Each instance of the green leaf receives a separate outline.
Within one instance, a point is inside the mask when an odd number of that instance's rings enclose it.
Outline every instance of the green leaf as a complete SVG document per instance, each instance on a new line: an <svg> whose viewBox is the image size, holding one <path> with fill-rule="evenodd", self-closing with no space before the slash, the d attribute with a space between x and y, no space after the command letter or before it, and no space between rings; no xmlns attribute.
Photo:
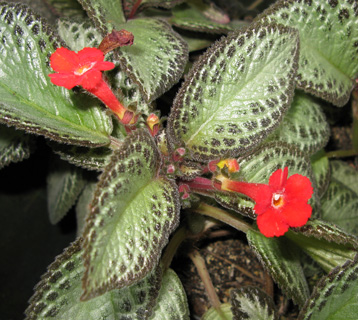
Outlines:
<svg viewBox="0 0 358 320"><path fill-rule="evenodd" d="M156 99L178 82L184 71L188 58L188 50L186 42L175 32L171 28L164 20L144 18L131 20L126 23L119 26L120 29L125 29L134 35L134 42L132 46L122 47L118 52L121 69L125 72L134 83L138 85L142 93L144 99L149 103Z"/></svg>
<svg viewBox="0 0 358 320"><path fill-rule="evenodd" d="M53 71L49 66L49 55L62 44L46 23L24 6L18 5L1 3L0 7L1 11L0 20L0 28L2 43L0 47L1 74L0 83L0 121L32 133L43 135L48 138L61 142L92 147L109 144L109 135L112 129L111 119L100 109L93 104L98 103L91 98L77 94L64 88L53 85L47 75Z"/></svg>
<svg viewBox="0 0 358 320"><path fill-rule="evenodd" d="M90 211L90 203L91 203L94 196L95 191L97 183L95 182L89 182L85 187L80 195L80 196L76 205L76 210L77 232L77 236L81 236L84 230L86 219Z"/></svg>
<svg viewBox="0 0 358 320"><path fill-rule="evenodd" d="M300 320L319 320L323 319L328 320L353 320L357 319L358 307L358 256L355 256L354 261L349 261L343 265L332 270L326 277L322 278L315 288L310 298L306 303L304 308L301 311L298 318Z"/></svg>
<svg viewBox="0 0 358 320"><path fill-rule="evenodd" d="M47 0L46 3L47 4L51 6L52 12L59 16L64 16L69 17L74 19L83 18L85 17L85 13L82 8L80 4L75 0Z"/></svg>
<svg viewBox="0 0 358 320"><path fill-rule="evenodd" d="M258 288L254 287L244 287L239 289L235 289L231 291L231 298L233 317L234 320L246 319L255 320L277 320L278 318L276 314L275 306L271 297L268 296L265 292Z"/></svg>
<svg viewBox="0 0 358 320"><path fill-rule="evenodd" d="M263 183L267 184L272 173L279 169L287 166L289 170L289 176L296 173L309 177L314 187L315 182L311 167L310 162L305 153L298 149L296 146L281 142L270 142L262 145L253 152L246 156L237 159L240 166L240 171L231 177L235 180L240 180L255 183ZM225 207L256 220L256 215L253 211L254 203L251 199L236 193L229 193L215 192L215 200ZM309 203L315 208L319 206L319 200L314 193Z"/></svg>
<svg viewBox="0 0 358 320"><path fill-rule="evenodd" d="M231 320L233 319L233 315L231 310L231 306L229 303L225 303L220 305L220 312L218 312L218 310L213 307L212 307L202 316L201 320Z"/></svg>
<svg viewBox="0 0 358 320"><path fill-rule="evenodd" d="M113 290L102 295L87 302L80 301L81 291L81 277L84 271L82 256L83 252L81 248L82 243L82 239L80 238L68 248L48 267L48 271L43 275L41 280L35 288L35 293L30 300L30 305L26 311L26 320L62 320L66 319L81 320L95 320L104 319L108 320L127 319L140 320L148 318L154 305L159 292L161 280L161 271L159 267L145 278L135 285L118 290Z"/></svg>
<svg viewBox="0 0 358 320"><path fill-rule="evenodd" d="M342 106L347 103L354 84L354 79L358 74L358 33L357 4L353 1L338 0L320 1L308 1L280 0L262 14L255 19L259 21L276 22L299 30L300 46L299 68L296 78L298 87L322 98L338 106Z"/></svg>
<svg viewBox="0 0 358 320"><path fill-rule="evenodd" d="M313 172L316 182L316 186L317 186L315 191L319 198L323 196L327 189L330 181L331 176L330 163L323 150L321 150L311 156L311 161Z"/></svg>
<svg viewBox="0 0 358 320"><path fill-rule="evenodd" d="M67 213L75 203L85 184L82 170L79 169L61 160L53 159L52 168L47 177L47 193L49 218L51 223L54 224L58 223Z"/></svg>
<svg viewBox="0 0 358 320"><path fill-rule="evenodd" d="M300 263L299 254L297 248L288 242L285 237L275 238L268 238L260 233L253 230L250 230L246 233L249 244L263 264L274 280L286 295L290 298L292 298L295 303L302 306L307 298L309 297L309 289Z"/></svg>
<svg viewBox="0 0 358 320"><path fill-rule="evenodd" d="M153 309L153 313L150 319L155 320L189 320L189 309L186 294L184 290L183 286L178 276L172 269L168 269L164 274L162 279L162 283L156 305Z"/></svg>
<svg viewBox="0 0 358 320"><path fill-rule="evenodd" d="M279 127L267 138L271 141L281 141L296 145L303 151L309 154L312 154L324 147L328 141L330 134L329 125L323 112L321 107L315 99L301 92L297 91L294 97L292 104Z"/></svg>
<svg viewBox="0 0 358 320"><path fill-rule="evenodd" d="M348 232L353 234L358 235L358 194L353 191L338 181L332 179L330 183L326 192L321 201L322 206L321 208L322 212L321 217L323 220L331 222L339 226Z"/></svg>
<svg viewBox="0 0 358 320"><path fill-rule="evenodd" d="M29 158L31 152L34 146L33 140L29 135L25 135L21 132L5 126L0 125L0 169L1 169L13 162L19 162L25 159Z"/></svg>
<svg viewBox="0 0 358 320"><path fill-rule="evenodd" d="M119 30L121 29L119 26L120 24L125 22L125 19L122 6L122 0L110 0L112 1L104 0L78 0L78 1L86 11L88 15L94 23L96 27L100 30L103 36L107 34L112 32L113 29Z"/></svg>
<svg viewBox="0 0 358 320"><path fill-rule="evenodd" d="M210 33L219 33L217 34L227 33L234 30L234 29L229 23L230 20L228 16L222 12L211 3L203 3L205 2L194 0L196 1L189 1L177 7L172 10L173 17L169 21L175 26L180 28L189 30L205 32Z"/></svg>
<svg viewBox="0 0 358 320"><path fill-rule="evenodd" d="M114 151L111 161L102 174L98 183L94 198L91 204L91 211L88 217L84 233L85 241L85 262L86 270L83 280L84 293L82 298L85 300L115 288L119 288L133 284L141 279L156 266L162 249L167 243L169 235L176 227L179 221L179 197L176 185L172 181L158 175L160 156L153 139L145 129L136 131L126 138L122 147Z"/></svg>
<svg viewBox="0 0 358 320"><path fill-rule="evenodd" d="M71 50L78 51L82 50L85 47L98 47L100 44L103 38L101 34L89 21L85 21L80 23L67 20L57 20L57 29L60 37L64 40Z"/></svg>
<svg viewBox="0 0 358 320"><path fill-rule="evenodd" d="M358 194L358 171L345 162L338 160L330 161L330 162L332 173L332 177L338 181L344 184L345 186L349 188L357 194Z"/></svg>
<svg viewBox="0 0 358 320"><path fill-rule="evenodd" d="M285 27L273 25L254 25L242 32L235 32L215 43L196 63L187 77L174 102L168 125L169 133L174 144L183 145L192 153L192 157L197 160L208 160L220 157L237 156L253 148L258 144L278 125L291 102L294 87L293 83L298 55L298 40L294 31Z"/></svg>
<svg viewBox="0 0 358 320"><path fill-rule="evenodd" d="M291 230L285 234L286 236L295 243L314 260L327 272L336 267L342 264L347 260L353 258L357 252L358 245L358 241L356 237L347 233L340 228L330 223L318 220L309 220L305 226L299 228L295 228L295 231Z"/></svg>
<svg viewBox="0 0 358 320"><path fill-rule="evenodd" d="M153 7L159 7L167 9L169 9L184 1L185 0L144 0L140 1L140 4L138 8L137 6L138 0L122 0L124 13L127 18L132 18L131 15L133 13L137 13L145 9Z"/></svg>

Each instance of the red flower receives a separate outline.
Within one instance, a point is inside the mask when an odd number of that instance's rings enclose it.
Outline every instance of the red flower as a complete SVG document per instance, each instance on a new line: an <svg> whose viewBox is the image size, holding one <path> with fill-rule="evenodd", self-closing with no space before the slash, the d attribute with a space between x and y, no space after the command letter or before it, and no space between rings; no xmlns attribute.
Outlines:
<svg viewBox="0 0 358 320"><path fill-rule="evenodd" d="M136 118L133 112L126 109L118 100L106 82L103 77L102 72L113 69L116 66L111 62L104 61L104 55L101 50L94 48L84 48L77 53L61 46L51 55L50 60L51 66L57 73L49 74L52 83L56 85L71 89L76 86L81 86L86 90L94 95L98 98L116 114L123 124L131 124L135 122Z"/></svg>
<svg viewBox="0 0 358 320"><path fill-rule="evenodd" d="M257 222L259 229L266 237L280 236L287 232L290 227L299 227L305 225L312 213L312 207L307 203L313 194L313 190L311 182L307 177L297 174L292 175L287 180L288 174L288 169L286 166L284 170L279 169L272 174L269 180L269 184L256 184L230 180L220 175L217 180L221 181L220 190L239 192L249 197L255 201L254 211L258 215Z"/></svg>

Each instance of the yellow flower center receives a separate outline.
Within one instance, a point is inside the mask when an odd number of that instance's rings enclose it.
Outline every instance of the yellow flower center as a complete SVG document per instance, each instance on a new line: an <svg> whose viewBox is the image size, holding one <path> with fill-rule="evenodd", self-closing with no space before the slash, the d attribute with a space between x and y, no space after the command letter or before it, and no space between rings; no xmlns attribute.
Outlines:
<svg viewBox="0 0 358 320"><path fill-rule="evenodd" d="M278 193L274 193L272 199L272 204L275 208L279 208L283 206L284 202L283 196L282 195Z"/></svg>
<svg viewBox="0 0 358 320"><path fill-rule="evenodd" d="M74 74L78 75L82 75L89 70L94 66L96 62L92 62L92 63L84 65L80 67L75 70Z"/></svg>

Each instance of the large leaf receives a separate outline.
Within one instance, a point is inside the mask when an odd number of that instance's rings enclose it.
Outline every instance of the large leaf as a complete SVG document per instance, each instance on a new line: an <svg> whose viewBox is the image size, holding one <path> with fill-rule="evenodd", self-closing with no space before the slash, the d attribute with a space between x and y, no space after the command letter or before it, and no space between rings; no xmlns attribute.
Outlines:
<svg viewBox="0 0 358 320"><path fill-rule="evenodd" d="M331 176L330 163L323 150L321 150L311 156L311 161L314 177L315 175L316 185L317 187L315 191L319 198L323 196L327 189L330 181Z"/></svg>
<svg viewBox="0 0 358 320"><path fill-rule="evenodd" d="M250 245L274 280L287 296L293 299L294 302L299 305L303 305L306 300L309 296L309 289L300 262L299 253L296 247L288 242L285 237L275 238L268 238L260 233L250 229L247 233L247 238Z"/></svg>
<svg viewBox="0 0 358 320"><path fill-rule="evenodd" d="M186 294L183 286L178 276L172 269L168 269L163 276L162 283L156 305L153 309L153 313L150 319L155 320L189 320L189 309Z"/></svg>
<svg viewBox="0 0 358 320"><path fill-rule="evenodd" d="M63 161L54 158L52 165L52 169L49 173L47 179L47 187L48 207L50 222L54 224L58 223L67 213L74 204L85 185L85 181L83 177L83 171Z"/></svg>
<svg viewBox="0 0 358 320"><path fill-rule="evenodd" d="M275 25L254 25L244 31L234 33L216 43L205 53L193 67L176 97L168 125L169 133L174 144L183 145L191 151L193 159L202 160L208 160L226 156L236 156L253 148L265 138L279 123L291 102L294 88L293 83L298 55L298 39L296 33L291 29Z"/></svg>
<svg viewBox="0 0 358 320"><path fill-rule="evenodd" d="M77 230L77 236L81 236L84 230L87 215L89 214L90 210L90 204L92 201L96 187L97 183L93 182L89 182L85 187L81 193L75 208L76 212Z"/></svg>
<svg viewBox="0 0 358 320"><path fill-rule="evenodd" d="M81 246L83 240L79 238L59 256L56 259L49 267L47 272L42 277L42 279L35 288L35 293L30 300L30 305L26 311L26 320L95 320L104 319L109 320L128 319L139 320L148 319L159 292L161 280L161 272L160 267L156 269L145 278L137 284L120 290L113 290L102 295L87 302L80 301L81 291L81 277L84 271Z"/></svg>
<svg viewBox="0 0 358 320"><path fill-rule="evenodd" d="M347 163L339 160L335 160L330 162L331 167L332 171L332 177L342 183L347 187L354 191L357 195L358 193L358 170L352 167Z"/></svg>
<svg viewBox="0 0 358 320"><path fill-rule="evenodd" d="M229 303L225 303L220 305L220 310L219 312L216 308L212 307L205 312L206 313L202 316L201 320L233 320L233 316L231 308L231 306Z"/></svg>
<svg viewBox="0 0 358 320"><path fill-rule="evenodd" d="M256 19L260 21L274 22L299 29L300 47L299 69L296 77L298 87L329 101L338 106L344 105L348 100L354 84L354 79L358 74L358 13L356 1L337 0L323 1L312 1L280 0Z"/></svg>
<svg viewBox="0 0 358 320"><path fill-rule="evenodd" d="M328 141L330 133L329 126L321 107L313 98L301 92L297 91L295 95L291 106L278 129L273 134L269 136L269 140L281 141L296 145L303 151L309 154L312 154L325 146Z"/></svg>
<svg viewBox="0 0 358 320"><path fill-rule="evenodd" d="M332 270L326 277L322 278L315 288L310 298L306 303L304 308L301 311L298 318L300 320L319 320L323 319L328 320L353 320L357 319L358 309L358 256L356 256L353 261L349 261L343 265Z"/></svg>
<svg viewBox="0 0 358 320"><path fill-rule="evenodd" d="M296 228L295 231L291 230L285 235L296 243L296 244L314 260L327 272L336 267L342 264L347 260L353 258L357 252L358 245L358 241L357 237L347 233L340 228L327 222L316 220L309 220L306 225L300 228Z"/></svg>
<svg viewBox="0 0 358 320"><path fill-rule="evenodd" d="M188 50L186 42L175 32L171 28L164 20L143 18L131 20L126 23L119 26L119 28L129 30L134 36L134 42L132 46L122 47L118 52L121 69L128 75L131 80L139 86L144 98L148 103L156 99L178 82L183 73L188 57Z"/></svg>
<svg viewBox="0 0 358 320"><path fill-rule="evenodd" d="M83 7L96 26L102 33L103 37L107 34L112 32L113 29L119 30L118 25L126 21L125 19L122 7L122 0L110 0L112 1L104 0L77 0Z"/></svg>
<svg viewBox="0 0 358 320"><path fill-rule="evenodd" d="M167 242L169 235L177 225L179 221L178 191L174 182L158 175L160 156L153 139L146 130L138 130L126 139L122 147L114 152L110 162L100 177L91 207L84 233L85 241L85 260L86 270L83 280L84 292L83 299L88 299L112 289L127 286L140 280L157 264L162 249Z"/></svg>
<svg viewBox="0 0 358 320"><path fill-rule="evenodd" d="M111 120L102 110L94 106L97 102L92 98L76 94L64 88L53 85L50 81L48 74L53 72L49 66L49 55L62 44L46 23L24 6L1 3L0 8L1 12L0 19L0 29L2 41L0 48L1 73L0 78L0 121L30 132L43 135L51 139L67 143L89 146L99 146L109 144L109 134L112 129Z"/></svg>
<svg viewBox="0 0 358 320"><path fill-rule="evenodd" d="M4 167L13 162L19 162L29 157L31 152L33 148L34 143L29 135L24 135L22 132L14 130L13 128L7 128L6 126L0 125L0 170Z"/></svg>
<svg viewBox="0 0 358 320"><path fill-rule="evenodd" d="M85 17L85 13L82 8L80 4L75 0L46 0L46 3L51 6L52 12L60 16L64 16L76 19Z"/></svg>
<svg viewBox="0 0 358 320"><path fill-rule="evenodd" d="M247 319L252 320L277 320L278 318L275 310L275 306L271 297L268 296L265 292L258 288L254 287L244 287L239 289L233 290L231 292L231 300L232 304L233 320Z"/></svg>
<svg viewBox="0 0 358 320"><path fill-rule="evenodd" d="M339 226L348 232L353 234L358 235L358 194L353 191L338 181L334 179L332 179L324 196L321 201L322 205L321 210L322 210L321 217L322 219L333 223Z"/></svg>

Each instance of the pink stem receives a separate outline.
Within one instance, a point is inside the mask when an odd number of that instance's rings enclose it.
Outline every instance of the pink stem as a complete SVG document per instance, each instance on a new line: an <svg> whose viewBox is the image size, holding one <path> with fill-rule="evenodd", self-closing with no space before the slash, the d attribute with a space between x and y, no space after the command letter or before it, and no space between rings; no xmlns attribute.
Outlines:
<svg viewBox="0 0 358 320"><path fill-rule="evenodd" d="M196 177L194 180L186 182L184 183L190 187L190 189L209 190L216 190L213 185L212 180L200 177Z"/></svg>

